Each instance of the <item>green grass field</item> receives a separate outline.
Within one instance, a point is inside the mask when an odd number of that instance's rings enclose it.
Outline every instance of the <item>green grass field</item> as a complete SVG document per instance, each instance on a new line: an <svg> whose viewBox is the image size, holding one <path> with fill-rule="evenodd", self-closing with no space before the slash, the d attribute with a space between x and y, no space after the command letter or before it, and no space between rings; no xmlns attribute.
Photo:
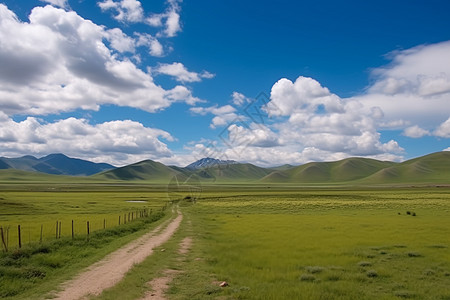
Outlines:
<svg viewBox="0 0 450 300"><path fill-rule="evenodd" d="M187 209L193 220L198 260L193 257L186 271L170 290L172 298L216 299L400 299L404 298L427 299L450 299L450 191L446 189L424 189L350 190L327 190L258 192L250 193L205 193L203 199ZM230 286L226 288L219 288L217 283L226 280Z"/></svg>
<svg viewBox="0 0 450 300"><path fill-rule="evenodd" d="M180 229L171 241L161 247L167 251L157 251L142 264L132 269L120 284L104 293L99 299L139 299L150 288L147 282L171 268L183 271L176 275L167 293L170 299L450 299L450 188L378 187L367 188L339 186L298 187L285 185L204 185L201 198L194 204L182 200L180 206L185 218ZM137 236L153 225L138 225L136 230L124 231L115 238L100 233L136 225L117 226L95 232L100 236L97 243L86 244L82 226L76 240L65 247L53 246L71 240L66 231L61 240L54 240L55 219L68 220L77 216L101 221L109 215L112 219L106 223L112 225L122 213L145 207L158 209L168 201L166 187L131 184L114 184L66 185L62 184L50 186L36 184L4 188L0 194L1 225L28 221L36 227L49 218L49 240L43 242L52 255L33 250L24 253L36 253L23 256L3 253L0 260L0 273L7 276L0 276L0 292L12 299L37 299L52 289L52 284L62 281L105 254ZM193 237L193 248L182 261L178 260L177 243L186 236ZM61 263L74 251L78 253L73 264L65 265ZM224 289L218 286L221 281L227 281L230 285ZM38 245L31 243L25 249L40 249ZM23 287L27 289L26 293L13 294ZM41 274L37 270L47 274L42 278L32 276Z"/></svg>

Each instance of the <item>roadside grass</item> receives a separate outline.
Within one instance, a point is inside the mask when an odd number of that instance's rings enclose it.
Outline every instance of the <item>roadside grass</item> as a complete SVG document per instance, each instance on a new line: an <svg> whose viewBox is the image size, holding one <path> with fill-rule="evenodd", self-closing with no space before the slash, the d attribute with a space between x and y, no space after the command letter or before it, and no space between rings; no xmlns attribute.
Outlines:
<svg viewBox="0 0 450 300"><path fill-rule="evenodd" d="M84 268L97 261L106 255L138 237L167 219L166 213L161 210L166 203L162 189L154 190L148 187L87 186L70 185L58 186L47 184L12 187L0 191L0 224L4 229L10 226L8 252L0 251L0 299L42 299L46 293L54 290L64 281L72 277ZM118 215L129 212L134 212L144 208L152 211L151 216L139 218L125 224L118 225ZM17 223L22 226L22 249L17 247ZM56 220L62 223L61 238L55 239ZM75 226L75 237L71 239L71 220L75 220L75 224L80 223L79 227ZM86 220L90 220L91 228L89 239L86 234ZM44 226L42 243L39 243L40 226ZM104 220L106 220L106 229L103 229Z"/></svg>
<svg viewBox="0 0 450 300"><path fill-rule="evenodd" d="M450 191L441 189L399 190L353 191L327 190L272 193L253 195L207 193L196 205L186 208L186 214L192 218L194 237L194 248L191 253L197 258L187 262L184 273L180 274L173 283L169 293L170 299L401 299L448 299L450 282ZM221 281L227 281L230 286L223 288L218 287ZM417 211L417 216L407 215L406 210Z"/></svg>
<svg viewBox="0 0 450 300"><path fill-rule="evenodd" d="M175 270L184 271L185 262L179 259L183 257L178 252L180 243L183 238L191 234L190 221L185 216L180 226L171 239L159 247L154 248L154 253L141 263L133 267L118 284L113 287L106 290L100 295L96 297L91 297L92 300L111 300L120 299L127 300L140 299L148 292L152 290L148 283L153 279L166 276L163 271L170 270Z"/></svg>
<svg viewBox="0 0 450 300"><path fill-rule="evenodd" d="M80 236L73 240L67 237L52 241L47 241L40 244L32 244L12 252L0 254L0 298L5 299L40 299L47 293L54 290L63 282L72 277L84 268L97 261L109 253L133 240L162 222L166 218L164 212L158 212L146 218L139 219L122 226L93 233L89 240Z"/></svg>
<svg viewBox="0 0 450 300"><path fill-rule="evenodd" d="M18 191L14 190L0 191L0 227L3 227L5 238L7 237L8 248L15 249L18 245L18 225L21 225L21 235L22 245L39 242L41 238L41 227L42 229L42 240L51 240L56 238L57 232L62 237L72 235L72 219L74 223L74 234L86 236L87 232L87 222L89 221L90 232L119 226L119 218L122 225L132 217L136 218L143 210L154 213L160 210L166 204L167 198L165 191L149 189L133 190L128 187L116 186L106 187L102 186L89 187L91 186L77 187L66 186L56 188L50 185L40 186L30 186L28 191Z"/></svg>

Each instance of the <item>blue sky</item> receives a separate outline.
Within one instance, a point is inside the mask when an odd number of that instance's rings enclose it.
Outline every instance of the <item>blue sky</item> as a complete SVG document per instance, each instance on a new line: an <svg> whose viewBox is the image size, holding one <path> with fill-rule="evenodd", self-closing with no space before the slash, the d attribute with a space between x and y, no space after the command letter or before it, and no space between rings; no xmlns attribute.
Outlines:
<svg viewBox="0 0 450 300"><path fill-rule="evenodd" d="M147 159L183 166L205 156L248 162L263 166L335 160L353 156L400 161L437 151L450 150L450 2L444 0L412 1L230 1L46 0L9 1L0 0L0 156L14 157L31 154L38 157L59 151L71 156L119 166Z"/></svg>

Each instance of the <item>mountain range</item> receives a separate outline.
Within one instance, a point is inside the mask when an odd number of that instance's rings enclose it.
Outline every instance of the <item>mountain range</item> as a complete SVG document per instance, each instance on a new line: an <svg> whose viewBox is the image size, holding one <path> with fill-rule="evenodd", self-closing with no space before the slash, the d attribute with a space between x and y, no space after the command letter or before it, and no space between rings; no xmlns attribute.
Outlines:
<svg viewBox="0 0 450 300"><path fill-rule="evenodd" d="M431 154L399 163L365 158L349 158L332 162L313 162L298 166L287 165L271 168L263 168L247 163L241 163L234 161L223 161L211 158L204 158L186 167L168 166L151 160L147 160L117 168L107 164L96 164L91 162L70 158L61 154L53 154L40 159L28 156L17 159L10 159L0 158L0 169L18 169L26 171L35 171L53 174L76 175L86 175L95 180L116 181L139 181L167 183L175 176L180 180L196 177L203 182L231 183L292 184L392 184L413 183L428 184L450 184L450 152L446 151ZM21 173L15 177L24 177L26 173Z"/></svg>
<svg viewBox="0 0 450 300"><path fill-rule="evenodd" d="M114 166L104 163L96 163L80 159L71 158L63 154L50 154L50 155L40 158L39 159L33 156L25 156L17 158L12 158L0 157L0 169L13 169L32 172L39 172L49 174L58 175L87 176L115 168Z"/></svg>

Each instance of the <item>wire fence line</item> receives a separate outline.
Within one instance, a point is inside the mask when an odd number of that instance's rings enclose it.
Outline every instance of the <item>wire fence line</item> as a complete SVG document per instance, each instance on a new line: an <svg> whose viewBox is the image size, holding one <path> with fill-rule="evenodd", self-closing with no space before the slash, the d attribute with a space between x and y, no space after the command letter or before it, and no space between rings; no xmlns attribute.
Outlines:
<svg viewBox="0 0 450 300"><path fill-rule="evenodd" d="M31 224L0 225L0 242L2 251L6 252L22 247L27 244L36 243L41 243L44 241L59 239L62 237L71 237L73 238L83 236L87 238L94 232L101 230L109 229L126 224L138 219L148 217L159 210L163 211L167 208L167 204L159 208L147 208L133 211L129 211L119 214L80 216L79 218L71 217L61 217L53 221L35 222Z"/></svg>

